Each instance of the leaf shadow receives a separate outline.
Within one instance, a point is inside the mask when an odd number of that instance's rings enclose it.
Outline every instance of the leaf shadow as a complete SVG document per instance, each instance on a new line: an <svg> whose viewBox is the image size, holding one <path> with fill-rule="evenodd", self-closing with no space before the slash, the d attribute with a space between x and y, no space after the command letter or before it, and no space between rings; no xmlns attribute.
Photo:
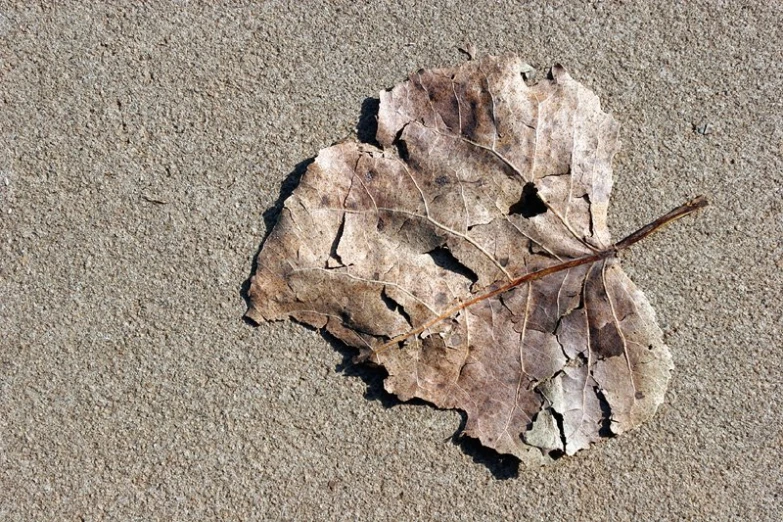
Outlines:
<svg viewBox="0 0 783 522"><path fill-rule="evenodd" d="M506 454L501 454L493 449L483 446L478 439L463 435L464 430L467 422L467 414L458 409L461 419L460 426L450 438L452 444L459 446L464 453L472 458L474 463L485 466L492 474L495 479L500 480L505 480L517 478L519 474L520 465L521 461L515 456Z"/></svg>
<svg viewBox="0 0 783 522"><path fill-rule="evenodd" d="M356 350L346 345L337 338L325 331L321 331L322 336L330 343L335 350L343 356L343 360L336 366L335 370L347 376L360 378L367 387L364 397L368 400L380 402L384 408L390 409L403 404L421 406L436 409L440 409L426 401L417 398L404 402L385 390L383 383L388 374L383 368L355 362ZM501 454L494 450L483 446L477 439L463 435L467 420L467 414L461 410L457 410L461 418L460 424L455 431L447 440L456 445L476 463L485 466L497 480L505 480L515 478L519 475L520 460L512 455Z"/></svg>
<svg viewBox="0 0 783 522"><path fill-rule="evenodd" d="M357 137L360 142L373 145L379 148L382 148L376 138L378 126L378 113L380 105L379 98L368 97L363 101L360 114L356 128Z"/></svg>
<svg viewBox="0 0 783 522"><path fill-rule="evenodd" d="M388 409L404 404L414 404L427 405L428 403L419 399L415 399L406 403L402 401L385 390L383 383L388 374L384 368L364 363L358 363L354 360L357 354L356 349L350 347L325 330L321 330L321 335L327 340L334 350L342 356L342 361L336 365L335 371L349 377L359 377L367 386L364 396L367 400L380 402L383 407Z"/></svg>

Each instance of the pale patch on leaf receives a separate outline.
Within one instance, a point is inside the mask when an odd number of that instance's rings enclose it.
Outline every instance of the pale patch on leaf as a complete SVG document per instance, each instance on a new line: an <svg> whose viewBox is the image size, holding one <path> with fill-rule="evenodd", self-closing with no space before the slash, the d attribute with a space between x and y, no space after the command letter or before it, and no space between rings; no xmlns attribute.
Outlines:
<svg viewBox="0 0 783 522"><path fill-rule="evenodd" d="M529 86L530 67L515 56L485 57L450 69L421 70L380 97L377 138L381 148L361 143L344 142L322 150L286 203L257 260L258 267L251 284L249 317L257 322L290 318L324 329L389 372L384 387L403 401L418 397L443 408L455 408L467 412L465 434L502 453L512 454L529 463L544 463L562 454L571 455L600 439L633 429L652 416L663 400L673 363L648 300L623 272L615 254L672 220L707 205L704 198L694 199L619 242L613 244L606 223L612 180L612 159L619 148L617 121L601 110L598 98L556 65L547 79Z"/></svg>

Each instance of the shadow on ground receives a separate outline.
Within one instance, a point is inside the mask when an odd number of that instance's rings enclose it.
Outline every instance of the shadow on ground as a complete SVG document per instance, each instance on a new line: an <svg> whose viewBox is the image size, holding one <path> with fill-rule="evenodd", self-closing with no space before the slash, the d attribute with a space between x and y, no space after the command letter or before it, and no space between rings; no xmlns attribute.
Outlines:
<svg viewBox="0 0 783 522"><path fill-rule="evenodd" d="M386 408L392 408L401 404L416 405L437 409L432 404L420 399L415 399L404 403L384 389L383 382L387 374L383 368L364 363L355 363L357 350L349 347L325 331L321 331L322 335L343 358L342 362L335 369L347 376L357 377L361 379L367 387L365 394L365 398L372 401L378 401ZM484 465L496 479L503 480L518 477L520 463L519 459L511 455L504 455L483 446L478 440L463 434L467 419L467 415L460 410L461 421L459 426L449 439L451 443L458 446L478 464Z"/></svg>

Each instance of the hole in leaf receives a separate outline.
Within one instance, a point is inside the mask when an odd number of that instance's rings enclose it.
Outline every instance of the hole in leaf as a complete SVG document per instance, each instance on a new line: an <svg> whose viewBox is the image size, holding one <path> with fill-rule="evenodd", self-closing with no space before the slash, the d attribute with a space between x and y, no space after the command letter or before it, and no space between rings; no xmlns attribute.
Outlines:
<svg viewBox="0 0 783 522"><path fill-rule="evenodd" d="M345 214L343 214L341 222L339 226L335 237L332 243L330 250L330 258L336 261L340 265L338 266L343 266L344 264L337 251L342 237L344 232L345 224ZM330 268L329 264L327 262L327 268Z"/></svg>
<svg viewBox="0 0 783 522"><path fill-rule="evenodd" d="M560 458L565 454L565 450L567 446L567 443L564 426L564 419L563 415L552 408L549 409L555 421L560 435L560 439L562 447L562 450L554 450L550 451L549 455L554 459Z"/></svg>
<svg viewBox="0 0 783 522"><path fill-rule="evenodd" d="M478 275L471 269L459 261L446 246L440 246L426 253L433 259L433 260L436 265L447 270L457 273L470 280L472 285L478 281Z"/></svg>
<svg viewBox="0 0 783 522"><path fill-rule="evenodd" d="M404 161L408 161L410 157L407 145L405 141L400 139L395 142L397 148L398 156Z"/></svg>
<svg viewBox="0 0 783 522"><path fill-rule="evenodd" d="M412 326L411 318L409 314L405 311L403 306L387 294L385 287L381 293L381 298L383 302L390 311L398 313L403 316L407 323Z"/></svg>
<svg viewBox="0 0 783 522"><path fill-rule="evenodd" d="M592 212L588 212L589 220L589 235L592 236L594 235L594 231L593 216ZM582 196L582 198L586 203L588 207L588 209L591 209L591 203L590 198L588 194L586 194Z"/></svg>
<svg viewBox="0 0 783 522"><path fill-rule="evenodd" d="M544 213L548 210L545 204L538 195L538 190L531 181L523 187L522 194L518 202L513 204L509 209L508 213L521 215L525 218L530 218Z"/></svg>
<svg viewBox="0 0 783 522"><path fill-rule="evenodd" d="M610 438L615 436L614 432L611 429L611 408L601 388L595 387L594 390L598 399L602 415L601 425L599 429L599 436Z"/></svg>

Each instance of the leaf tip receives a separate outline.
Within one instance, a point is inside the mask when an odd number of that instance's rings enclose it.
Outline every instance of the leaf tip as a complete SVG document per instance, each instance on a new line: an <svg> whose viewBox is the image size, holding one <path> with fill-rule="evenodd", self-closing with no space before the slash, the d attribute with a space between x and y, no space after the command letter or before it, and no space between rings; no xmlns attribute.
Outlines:
<svg viewBox="0 0 783 522"><path fill-rule="evenodd" d="M475 60L478 55L478 51L476 45L472 43L467 43L465 46L458 48L458 51L466 55L470 61Z"/></svg>
<svg viewBox="0 0 783 522"><path fill-rule="evenodd" d="M559 63L556 63L551 67L549 75L555 83L562 83L566 81L571 79L571 77L568 73L563 65Z"/></svg>
<svg viewBox="0 0 783 522"><path fill-rule="evenodd" d="M253 326L257 326L266 321L265 319L258 309L252 304L248 308L243 317L244 320L253 324Z"/></svg>

